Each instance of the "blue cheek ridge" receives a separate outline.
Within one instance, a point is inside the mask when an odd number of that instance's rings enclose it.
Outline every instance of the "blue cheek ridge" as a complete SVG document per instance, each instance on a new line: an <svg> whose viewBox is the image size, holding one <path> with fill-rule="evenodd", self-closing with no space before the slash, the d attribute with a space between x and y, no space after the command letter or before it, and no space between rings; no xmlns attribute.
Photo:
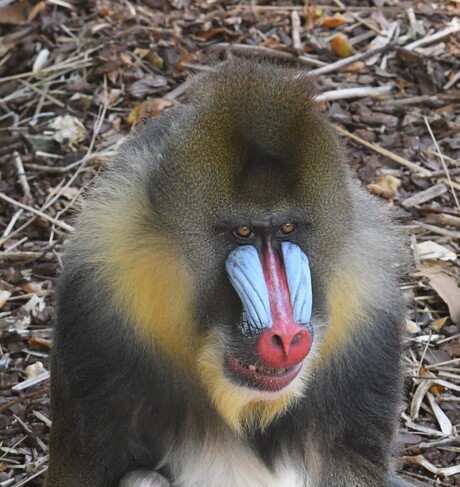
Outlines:
<svg viewBox="0 0 460 487"><path fill-rule="evenodd" d="M230 281L239 295L243 305L243 330L249 334L252 330L256 331L273 326L270 310L269 298L262 267L257 250L254 246L246 245L237 248L230 253L226 262L226 268Z"/></svg>
<svg viewBox="0 0 460 487"><path fill-rule="evenodd" d="M297 245L291 242L282 242L282 248L285 268L294 316L297 323L307 325L310 323L312 311L312 302L313 298L312 293L311 275L308 258Z"/></svg>

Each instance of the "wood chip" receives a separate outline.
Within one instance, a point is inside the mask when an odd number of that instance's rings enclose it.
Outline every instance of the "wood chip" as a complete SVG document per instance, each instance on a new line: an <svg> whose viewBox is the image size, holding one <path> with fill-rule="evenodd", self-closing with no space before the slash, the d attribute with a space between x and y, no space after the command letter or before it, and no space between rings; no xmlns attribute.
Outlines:
<svg viewBox="0 0 460 487"><path fill-rule="evenodd" d="M424 203L433 199L447 192L448 190L447 186L443 183L439 183L406 199L402 201L402 205L406 208L411 208Z"/></svg>

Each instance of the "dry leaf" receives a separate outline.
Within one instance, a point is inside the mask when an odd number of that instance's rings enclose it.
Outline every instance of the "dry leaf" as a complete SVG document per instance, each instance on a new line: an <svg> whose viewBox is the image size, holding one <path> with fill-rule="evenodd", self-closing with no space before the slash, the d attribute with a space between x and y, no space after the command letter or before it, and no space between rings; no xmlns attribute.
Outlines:
<svg viewBox="0 0 460 487"><path fill-rule="evenodd" d="M443 344L442 346L442 350L448 353L449 356L453 358L459 358L460 356L460 339L454 339Z"/></svg>
<svg viewBox="0 0 460 487"><path fill-rule="evenodd" d="M33 6L33 7L28 16L28 21L30 22L34 20L39 16L41 12L45 11L47 9L47 5L44 1L40 1L40 2Z"/></svg>
<svg viewBox="0 0 460 487"><path fill-rule="evenodd" d="M42 285L36 282L31 281L20 284L19 287L20 289L27 293L37 293L41 291L42 291Z"/></svg>
<svg viewBox="0 0 460 487"><path fill-rule="evenodd" d="M331 28L335 28L339 26L343 25L347 23L346 19L338 12L333 16L331 17L325 17L322 21L321 25L322 27Z"/></svg>
<svg viewBox="0 0 460 487"><path fill-rule="evenodd" d="M319 8L314 4L310 5L306 1L303 7L303 13L305 24L305 28L308 32L314 28L316 20L320 17L324 15L324 10L319 7Z"/></svg>
<svg viewBox="0 0 460 487"><path fill-rule="evenodd" d="M53 341L49 339L46 339L38 337L31 337L28 341L28 345L32 347L39 347L47 349L51 349L53 344Z"/></svg>
<svg viewBox="0 0 460 487"><path fill-rule="evenodd" d="M460 473L460 466L459 464L448 467L444 467L439 469L439 472L440 476L446 478L457 474Z"/></svg>
<svg viewBox="0 0 460 487"><path fill-rule="evenodd" d="M155 67L159 69L163 69L164 67L164 61L162 57L156 52L150 50L146 56L145 57L146 60L154 67Z"/></svg>
<svg viewBox="0 0 460 487"><path fill-rule="evenodd" d="M448 319L448 317L444 317L433 321L429 326L433 331L439 332L445 325Z"/></svg>
<svg viewBox="0 0 460 487"><path fill-rule="evenodd" d="M37 228L45 229L50 227L50 222L42 217L38 217L33 221L32 225Z"/></svg>
<svg viewBox="0 0 460 487"><path fill-rule="evenodd" d="M421 332L421 329L419 325L415 322L411 320L406 319L405 321L406 327L406 331L410 334L417 334Z"/></svg>
<svg viewBox="0 0 460 487"><path fill-rule="evenodd" d="M109 94L108 95L109 99L108 101L109 105L113 105L114 103L118 101L122 93L122 90L113 88L109 90Z"/></svg>
<svg viewBox="0 0 460 487"><path fill-rule="evenodd" d="M151 117L155 117L161 114L165 109L176 105L178 103L173 100L171 100L164 98L157 98L155 99L147 100L134 107L129 114L125 122L130 126L141 121Z"/></svg>
<svg viewBox="0 0 460 487"><path fill-rule="evenodd" d="M0 24L8 24L21 25L26 22L26 16L25 11L29 6L28 2L15 1L10 5L0 10Z"/></svg>
<svg viewBox="0 0 460 487"><path fill-rule="evenodd" d="M45 66L46 66L50 52L47 48L43 48L45 49L41 49L39 53L38 53L33 65L32 70L34 73L39 71Z"/></svg>
<svg viewBox="0 0 460 487"><path fill-rule="evenodd" d="M136 57L143 58L150 52L150 49L146 48L142 48L136 47L138 48L135 48L133 53Z"/></svg>
<svg viewBox="0 0 460 487"><path fill-rule="evenodd" d="M427 470L435 474L439 473L438 472L438 468L430 462L422 455L418 455L414 456L407 456L401 457L401 461L408 463L413 464L424 467Z"/></svg>
<svg viewBox="0 0 460 487"><path fill-rule="evenodd" d="M370 191L378 196L382 196L388 199L392 199L401 185L401 181L397 178L393 176L389 175L381 175L376 177L376 183L372 183L367 186Z"/></svg>
<svg viewBox="0 0 460 487"><path fill-rule="evenodd" d="M457 258L456 253L452 251L437 243L433 241L425 241L417 244L417 252L419 256L420 260L434 260L451 261L455 261Z"/></svg>
<svg viewBox="0 0 460 487"><path fill-rule="evenodd" d="M188 51L182 50L175 63L175 65L176 69L180 70L184 67L183 65L188 63L192 63L196 60Z"/></svg>
<svg viewBox="0 0 460 487"><path fill-rule="evenodd" d="M152 76L147 76L140 80L133 83L129 89L131 95L136 98L142 98L148 95L156 93L161 89L167 86L167 80L165 77L157 75L150 75Z"/></svg>
<svg viewBox="0 0 460 487"><path fill-rule="evenodd" d="M428 278L431 285L441 298L448 306L451 319L455 324L460 325L460 289L456 280L452 277L442 272L442 270L433 266L422 265L419 269L418 275L422 275Z"/></svg>
<svg viewBox="0 0 460 487"><path fill-rule="evenodd" d="M453 432L453 427L452 423L445 413L436 401L434 396L429 391L427 394L427 398L432 410L435 417L440 427L440 428L444 435L451 435Z"/></svg>
<svg viewBox="0 0 460 487"><path fill-rule="evenodd" d="M436 384L429 389L429 392L433 394L435 396L440 396L445 390L445 388L443 386Z"/></svg>
<svg viewBox="0 0 460 487"><path fill-rule="evenodd" d="M79 188L73 187L72 186L65 188L62 192L62 196L66 198L66 199L70 201L75 199L79 196L81 192Z"/></svg>
<svg viewBox="0 0 460 487"><path fill-rule="evenodd" d="M35 295L33 295L22 307L22 308L25 312L30 313L42 311L45 307L45 299L46 298Z"/></svg>
<svg viewBox="0 0 460 487"><path fill-rule="evenodd" d="M138 57L146 60L153 66L159 69L163 69L164 65L164 60L157 52L150 49L142 48L136 48L134 51L134 55Z"/></svg>
<svg viewBox="0 0 460 487"><path fill-rule="evenodd" d="M110 80L112 84L116 84L117 82L119 73L118 69L116 70L114 70L107 73L107 78Z"/></svg>
<svg viewBox="0 0 460 487"><path fill-rule="evenodd" d="M0 310L2 309L7 302L8 300L11 296L11 292L3 290L1 291L0 292Z"/></svg>
<svg viewBox="0 0 460 487"><path fill-rule="evenodd" d="M361 73L365 72L368 68L366 67L365 63L361 61L357 61L357 62L352 63L342 69L347 72L360 73Z"/></svg>
<svg viewBox="0 0 460 487"><path fill-rule="evenodd" d="M67 114L63 116L59 116L52 120L48 127L56 131L53 135L54 140L60 143L67 143L71 146L82 141L86 138L87 133L86 129L80 121L79 119Z"/></svg>
<svg viewBox="0 0 460 487"><path fill-rule="evenodd" d="M434 379L428 379L420 382L417 387L413 395L410 408L410 416L412 420L416 420L418 418L421 405L424 399L426 394L433 385L435 384Z"/></svg>
<svg viewBox="0 0 460 487"><path fill-rule="evenodd" d="M332 49L336 54L342 58L346 58L351 54L353 50L353 46L349 42L346 37L342 35L338 35L332 39L330 43Z"/></svg>
<svg viewBox="0 0 460 487"><path fill-rule="evenodd" d="M40 361L38 361L34 363L26 367L25 367L24 371L26 375L27 379L32 379L38 376L45 371L44 364Z"/></svg>

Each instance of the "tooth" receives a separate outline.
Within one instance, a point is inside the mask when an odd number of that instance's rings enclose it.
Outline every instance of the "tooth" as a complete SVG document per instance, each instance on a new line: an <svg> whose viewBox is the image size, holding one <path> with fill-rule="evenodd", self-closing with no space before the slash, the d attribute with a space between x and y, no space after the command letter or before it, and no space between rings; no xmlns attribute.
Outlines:
<svg viewBox="0 0 460 487"><path fill-rule="evenodd" d="M249 365L248 367L251 371L256 372L257 368L256 370L256 366L252 365Z"/></svg>

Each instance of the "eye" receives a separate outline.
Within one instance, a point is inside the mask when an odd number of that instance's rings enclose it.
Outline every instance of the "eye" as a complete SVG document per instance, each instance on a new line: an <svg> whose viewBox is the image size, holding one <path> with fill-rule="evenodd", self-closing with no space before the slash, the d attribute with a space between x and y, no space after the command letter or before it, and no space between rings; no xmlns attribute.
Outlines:
<svg viewBox="0 0 460 487"><path fill-rule="evenodd" d="M252 228L253 227L247 226L241 226L234 230L234 235L237 237L246 239L248 238L252 238L254 235Z"/></svg>
<svg viewBox="0 0 460 487"><path fill-rule="evenodd" d="M295 227L294 223L291 222L287 222L281 226L280 230L283 235L288 235L292 233L294 231Z"/></svg>

